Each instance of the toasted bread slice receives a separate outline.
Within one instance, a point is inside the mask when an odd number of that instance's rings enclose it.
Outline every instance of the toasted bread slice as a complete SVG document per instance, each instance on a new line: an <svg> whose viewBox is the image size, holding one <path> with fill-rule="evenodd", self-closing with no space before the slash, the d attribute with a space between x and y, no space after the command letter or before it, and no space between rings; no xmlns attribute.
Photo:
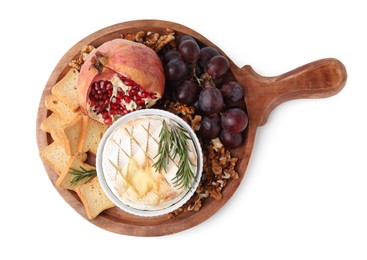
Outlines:
<svg viewBox="0 0 367 260"><path fill-rule="evenodd" d="M63 102L67 105L70 110L75 111L79 108L79 104L77 90L77 85L79 77L79 71L75 69L71 68L65 76L57 83L52 87L51 92L51 93L59 98Z"/></svg>
<svg viewBox="0 0 367 260"><path fill-rule="evenodd" d="M45 104L46 108L57 114L62 120L65 123L69 122L74 119L77 115L80 115L80 112L71 110L60 98L54 95L47 95L45 99Z"/></svg>
<svg viewBox="0 0 367 260"><path fill-rule="evenodd" d="M79 144L79 146L78 150L82 152L87 152L89 151L96 155L98 147L98 146L101 139L106 130L107 130L108 126L101 123L87 116L83 116L85 131L85 135L83 139Z"/></svg>
<svg viewBox="0 0 367 260"><path fill-rule="evenodd" d="M82 202L86 211L87 216L89 219L93 219L99 215L103 211L107 209L111 208L115 206L108 198L103 191L101 187L97 177L94 177L92 180L84 184L78 186L75 190Z"/></svg>
<svg viewBox="0 0 367 260"><path fill-rule="evenodd" d="M78 148L80 140L80 138L84 138L84 134L85 128L83 124L83 115L78 115L80 116L76 116L73 120L68 123L61 126L60 127L61 136L65 149L66 153L69 155L73 155L79 152Z"/></svg>
<svg viewBox="0 0 367 260"><path fill-rule="evenodd" d="M40 127L42 131L50 133L51 136L54 141L57 141L61 143L63 139L61 131L61 129L60 129L63 123L63 122L59 116L55 113L51 113L41 124Z"/></svg>
<svg viewBox="0 0 367 260"><path fill-rule="evenodd" d="M86 178L82 180L80 180L77 184L73 184L72 181L75 176L69 172L73 169L79 170L83 169L82 168L88 171L91 170L95 169L95 167L83 162L81 159L76 156L72 156L69 160L65 169L61 174L58 179L57 178L56 184L58 187L71 190L75 190L78 186L83 184L89 181L90 179L91 178Z"/></svg>
<svg viewBox="0 0 367 260"><path fill-rule="evenodd" d="M63 172L64 172L67 166L68 161L70 157L66 152L63 144L54 141L50 144L40 151L40 157L59 175ZM87 154L85 153L80 153L76 155L80 160L85 161L87 158Z"/></svg>

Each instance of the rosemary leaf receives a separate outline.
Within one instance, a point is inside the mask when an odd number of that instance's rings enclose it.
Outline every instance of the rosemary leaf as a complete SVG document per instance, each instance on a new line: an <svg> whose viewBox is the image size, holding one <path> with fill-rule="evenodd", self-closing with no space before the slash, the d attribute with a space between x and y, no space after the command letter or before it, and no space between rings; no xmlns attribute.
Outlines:
<svg viewBox="0 0 367 260"><path fill-rule="evenodd" d="M69 173L73 175L75 175L71 181L71 185L73 186L80 182L82 180L87 179L87 182L97 174L95 173L97 173L95 169L88 170L80 166L80 170L72 168L70 168Z"/></svg>

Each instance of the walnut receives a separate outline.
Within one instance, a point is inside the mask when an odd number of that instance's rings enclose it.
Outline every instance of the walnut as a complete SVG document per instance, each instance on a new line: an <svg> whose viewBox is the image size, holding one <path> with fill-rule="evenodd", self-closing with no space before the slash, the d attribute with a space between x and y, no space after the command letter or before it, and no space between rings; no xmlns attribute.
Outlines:
<svg viewBox="0 0 367 260"><path fill-rule="evenodd" d="M211 141L214 147L214 150L217 152L223 148L223 144L221 142L219 138L214 138L216 139L212 139Z"/></svg>
<svg viewBox="0 0 367 260"><path fill-rule="evenodd" d="M234 168L237 162L238 162L238 158L231 158L230 161L230 167Z"/></svg>
<svg viewBox="0 0 367 260"><path fill-rule="evenodd" d="M144 44L147 46L152 48L156 43L158 40L160 36L158 33L156 33L148 32L145 38Z"/></svg>
<svg viewBox="0 0 367 260"><path fill-rule="evenodd" d="M95 49L94 46L90 45L85 45L87 46L83 46L78 57L77 58L70 61L69 64L70 67L73 68L77 69L79 71L81 68L81 66L84 62L88 56L90 52L94 50Z"/></svg>
<svg viewBox="0 0 367 260"><path fill-rule="evenodd" d="M144 31L138 31L140 32L136 33L134 40L137 42L142 43L144 42L144 37L146 36L146 32Z"/></svg>
<svg viewBox="0 0 367 260"><path fill-rule="evenodd" d="M225 167L228 161L228 158L227 157L223 157L223 156L219 158L219 164L223 167Z"/></svg>
<svg viewBox="0 0 367 260"><path fill-rule="evenodd" d="M69 67L73 68L79 71L80 71L81 67L81 64L75 60L71 60L68 65L69 65Z"/></svg>
<svg viewBox="0 0 367 260"><path fill-rule="evenodd" d="M170 34L175 35L175 31L169 28L165 28L165 30L166 34Z"/></svg>
<svg viewBox="0 0 367 260"><path fill-rule="evenodd" d="M125 39L131 41L135 41L135 35L130 33L126 33L128 34L122 34L119 36L123 39Z"/></svg>
<svg viewBox="0 0 367 260"><path fill-rule="evenodd" d="M195 111L194 107L190 106L189 106L185 104L176 103L174 106L175 106L176 113L178 113L184 115L189 114L187 115L192 115L196 112Z"/></svg>
<svg viewBox="0 0 367 260"><path fill-rule="evenodd" d="M216 200L220 200L222 199L222 195L219 188L216 188L209 190L210 196L211 197L215 199Z"/></svg>
<svg viewBox="0 0 367 260"><path fill-rule="evenodd" d="M198 192L198 196L202 199L204 198L208 198L209 196L209 192L206 188L205 191L201 192Z"/></svg>
<svg viewBox="0 0 367 260"><path fill-rule="evenodd" d="M222 173L223 169L219 164L217 161L213 160L212 162L212 166L211 168L214 174L216 175L220 175Z"/></svg>
<svg viewBox="0 0 367 260"><path fill-rule="evenodd" d="M158 52L164 48L162 47L164 47L170 43L170 42L175 40L175 36L172 34L167 34L169 35L164 35L160 36L155 45L153 49L154 51Z"/></svg>
<svg viewBox="0 0 367 260"><path fill-rule="evenodd" d="M88 54L95 49L95 47L91 45L87 45L85 46L81 49L81 53L84 54Z"/></svg>
<svg viewBox="0 0 367 260"><path fill-rule="evenodd" d="M202 118L200 115L195 115L193 119L191 121L191 127L192 127L194 131L198 131L200 128L200 126Z"/></svg>
<svg viewBox="0 0 367 260"><path fill-rule="evenodd" d="M170 220L171 219L175 217L181 213L183 212L183 208L181 207L179 208L174 211L167 214L167 216Z"/></svg>
<svg viewBox="0 0 367 260"><path fill-rule="evenodd" d="M231 176L227 171L229 170L224 170L223 173L225 175L222 175L222 179L227 179L231 178Z"/></svg>
<svg viewBox="0 0 367 260"><path fill-rule="evenodd" d="M212 160L215 156L215 151L213 150L213 146L210 145L208 148L209 153L208 156L209 160Z"/></svg>
<svg viewBox="0 0 367 260"><path fill-rule="evenodd" d="M202 205L201 200L201 199L199 196L193 203L189 204L188 208L187 206L187 211L193 211L191 210L198 211L199 211Z"/></svg>

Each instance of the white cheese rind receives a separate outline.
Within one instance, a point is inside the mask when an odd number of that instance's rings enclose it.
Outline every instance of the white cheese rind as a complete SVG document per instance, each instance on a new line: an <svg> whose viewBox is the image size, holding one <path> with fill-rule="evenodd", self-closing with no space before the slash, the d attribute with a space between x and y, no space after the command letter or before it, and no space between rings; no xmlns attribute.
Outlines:
<svg viewBox="0 0 367 260"><path fill-rule="evenodd" d="M178 167L177 167L179 158L170 161L167 168L167 172L156 172L152 165L157 159L159 135L162 125L163 118L159 116L146 116L148 117L132 119L115 129L109 138L108 138L104 147L102 166L106 177L106 181L114 195L126 204L136 209L153 210L158 210L166 208L182 199L188 191L184 187L179 188L175 187L173 183ZM191 161L194 162L193 172L197 171L196 165L197 159L197 154L193 142L189 139L189 156ZM172 121L166 121L169 125Z"/></svg>

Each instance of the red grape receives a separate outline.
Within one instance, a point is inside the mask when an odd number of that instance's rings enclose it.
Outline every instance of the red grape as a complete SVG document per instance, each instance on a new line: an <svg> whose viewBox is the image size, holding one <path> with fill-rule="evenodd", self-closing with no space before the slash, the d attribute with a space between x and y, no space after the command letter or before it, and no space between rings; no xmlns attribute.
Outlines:
<svg viewBox="0 0 367 260"><path fill-rule="evenodd" d="M219 112L223 107L224 106L224 102L222 96L220 92L217 88L211 87L207 87L202 90L199 96L199 104L202 111L203 111L208 115L214 114Z"/></svg>
<svg viewBox="0 0 367 260"><path fill-rule="evenodd" d="M186 35L184 35L180 37L177 42L177 46L178 46L183 42L187 40L195 41L195 40L192 36Z"/></svg>
<svg viewBox="0 0 367 260"><path fill-rule="evenodd" d="M184 61L180 59L174 59L170 61L165 65L165 71L166 79L171 81L175 80L179 80L185 77L187 72L187 67Z"/></svg>
<svg viewBox="0 0 367 260"><path fill-rule="evenodd" d="M162 60L164 64L166 64L170 61L177 58L178 59L180 59L181 58L179 52L177 51L172 50L170 51L169 51L163 55L163 59Z"/></svg>
<svg viewBox="0 0 367 260"><path fill-rule="evenodd" d="M231 133L223 129L220 135L220 139L223 145L227 148L231 149L238 148L243 142L243 135L240 133Z"/></svg>
<svg viewBox="0 0 367 260"><path fill-rule="evenodd" d="M200 53L200 48L196 41L192 40L186 40L182 42L181 43L178 48L180 54L183 60L189 63L194 64L198 61Z"/></svg>
<svg viewBox="0 0 367 260"><path fill-rule="evenodd" d="M238 82L232 81L222 85L221 90L224 99L230 102L236 102L242 99L243 99L244 93L244 89Z"/></svg>
<svg viewBox="0 0 367 260"><path fill-rule="evenodd" d="M210 75L213 79L216 79L224 75L228 71L229 67L229 63L227 59L223 56L215 56L210 59L206 65L205 69L206 73Z"/></svg>
<svg viewBox="0 0 367 260"><path fill-rule="evenodd" d="M220 53L215 48L211 47L203 47L200 51L200 56L198 64L204 69L207 63L212 57L220 55Z"/></svg>
<svg viewBox="0 0 367 260"><path fill-rule="evenodd" d="M221 119L221 124L223 129L228 131L229 132L234 133L238 133L243 131L247 127L248 123L248 117L246 113L241 109L237 108L231 108L223 113Z"/></svg>
<svg viewBox="0 0 367 260"><path fill-rule="evenodd" d="M222 129L220 124L220 120L219 116L215 115L215 116L204 117L201 123L199 132L201 137L208 139L213 139L219 136L220 133Z"/></svg>
<svg viewBox="0 0 367 260"><path fill-rule="evenodd" d="M175 96L178 101L184 103L188 105L193 105L196 101L198 97L200 91L198 87L194 82L187 80L186 80L176 88L175 92Z"/></svg>

